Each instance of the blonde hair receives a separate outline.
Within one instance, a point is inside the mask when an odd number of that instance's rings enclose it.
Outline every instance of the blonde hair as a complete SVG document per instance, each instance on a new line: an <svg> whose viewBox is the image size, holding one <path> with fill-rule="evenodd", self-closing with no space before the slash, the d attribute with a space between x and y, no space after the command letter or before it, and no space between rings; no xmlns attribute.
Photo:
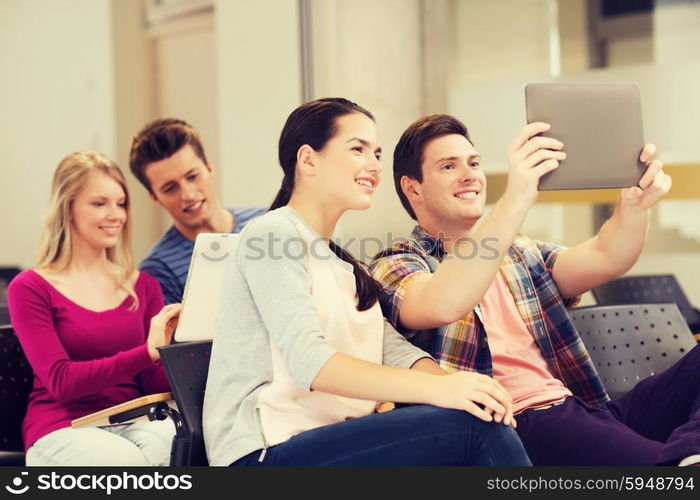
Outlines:
<svg viewBox="0 0 700 500"><path fill-rule="evenodd" d="M74 200L85 187L93 175L98 172L106 174L121 186L125 194L126 220L121 232L121 236L115 247L106 249L106 259L120 270L118 284L132 299L131 310L138 309L138 298L131 282L135 267L132 251L130 200L125 178L116 163L100 153L89 151L80 151L69 154L61 161L54 173L51 190L51 199L49 208L44 217L44 227L38 253L37 268L59 272L65 270L70 264L72 257L71 232L70 227L71 211Z"/></svg>

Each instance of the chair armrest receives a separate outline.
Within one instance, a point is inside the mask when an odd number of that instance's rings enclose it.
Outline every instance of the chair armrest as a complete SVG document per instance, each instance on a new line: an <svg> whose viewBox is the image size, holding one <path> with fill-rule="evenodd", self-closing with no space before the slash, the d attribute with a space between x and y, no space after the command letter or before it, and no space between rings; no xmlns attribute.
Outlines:
<svg viewBox="0 0 700 500"><path fill-rule="evenodd" d="M79 418L71 421L71 427L75 428L100 426L120 423L145 415L152 404L164 401L173 401L172 393L167 393L162 393L146 395Z"/></svg>

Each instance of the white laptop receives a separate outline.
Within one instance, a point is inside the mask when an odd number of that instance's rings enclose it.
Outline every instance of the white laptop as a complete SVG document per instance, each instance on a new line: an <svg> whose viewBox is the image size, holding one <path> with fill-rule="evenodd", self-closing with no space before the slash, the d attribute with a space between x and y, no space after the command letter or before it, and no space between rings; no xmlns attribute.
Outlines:
<svg viewBox="0 0 700 500"><path fill-rule="evenodd" d="M184 291L180 316L174 336L174 341L179 342L202 340L209 340L213 338L217 319L221 305L221 295L226 266L233 265L235 259L240 238L240 234L220 233L200 233L196 238Z"/></svg>

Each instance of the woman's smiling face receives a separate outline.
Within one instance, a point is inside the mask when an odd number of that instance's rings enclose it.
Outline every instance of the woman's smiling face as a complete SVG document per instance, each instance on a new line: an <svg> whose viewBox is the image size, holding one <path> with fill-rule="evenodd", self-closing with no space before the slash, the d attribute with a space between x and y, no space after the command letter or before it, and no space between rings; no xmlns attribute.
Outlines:
<svg viewBox="0 0 700 500"><path fill-rule="evenodd" d="M373 194L381 179L381 148L378 143L378 134L375 122L363 113L353 113L341 116L336 119L336 133L326 144L323 149L314 153L314 161L319 163L315 173L318 177L318 185L324 190L323 198L332 200L334 204L343 210L362 210L370 207Z"/></svg>

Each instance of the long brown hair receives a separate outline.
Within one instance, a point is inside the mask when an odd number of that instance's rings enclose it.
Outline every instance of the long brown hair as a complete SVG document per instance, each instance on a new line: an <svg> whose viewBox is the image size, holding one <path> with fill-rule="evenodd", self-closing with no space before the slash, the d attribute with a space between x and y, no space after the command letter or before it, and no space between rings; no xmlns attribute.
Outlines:
<svg viewBox="0 0 700 500"><path fill-rule="evenodd" d="M374 117L370 112L353 102L343 98L323 98L300 105L289 116L280 135L278 151L279 161L285 175L280 188L270 207L271 210L287 205L293 193L298 149L307 144L317 152L322 150L326 144L338 132L337 119L347 114L362 113L374 121ZM332 241L328 242L331 249L339 258L353 266L358 304L357 309L362 312L372 307L377 301L382 290L381 285L369 275L363 266L347 251Z"/></svg>

